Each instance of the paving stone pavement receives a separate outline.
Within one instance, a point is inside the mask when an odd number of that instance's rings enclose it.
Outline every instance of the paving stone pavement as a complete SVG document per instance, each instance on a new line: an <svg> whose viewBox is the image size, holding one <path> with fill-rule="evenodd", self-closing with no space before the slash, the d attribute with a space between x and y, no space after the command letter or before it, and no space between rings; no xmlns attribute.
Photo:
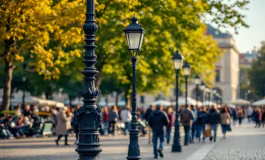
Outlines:
<svg viewBox="0 0 265 160"><path fill-rule="evenodd" d="M265 160L265 128L253 128L254 125L245 124L242 126L233 128L233 132L229 132L227 139L218 138L217 143L204 142L206 143L195 143L188 146L183 146L183 151L180 153L171 153L171 145L165 145L164 152L165 157L162 159L167 160L175 159L180 160ZM78 154L74 151L76 147L74 144L74 137L70 137L69 139L70 146L56 146L54 141L55 137L47 137L45 138L32 138L22 139L4 140L0 140L0 160L73 160L78 159ZM101 137L101 144L103 151L100 155L100 160L125 160L127 155L129 140L129 136L116 136L114 137L111 136L107 137ZM139 140L142 160L148 160L153 159L153 146L147 144L148 141L147 137L140 137ZM219 136L221 135L219 126Z"/></svg>
<svg viewBox="0 0 265 160"><path fill-rule="evenodd" d="M228 132L228 137L227 135L226 139L221 138L217 144L213 148L204 159L205 160L265 160L265 129L263 128L254 128L254 124L244 124L244 125L233 128L233 132Z"/></svg>

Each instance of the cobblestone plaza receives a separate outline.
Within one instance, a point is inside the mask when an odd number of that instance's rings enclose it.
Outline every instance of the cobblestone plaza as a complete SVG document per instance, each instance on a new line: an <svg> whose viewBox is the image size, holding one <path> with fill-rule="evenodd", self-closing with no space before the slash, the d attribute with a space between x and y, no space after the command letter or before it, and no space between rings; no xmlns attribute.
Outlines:
<svg viewBox="0 0 265 160"><path fill-rule="evenodd" d="M177 159L180 160L265 160L265 128L254 128L254 124L244 124L241 126L237 126L233 127L233 131L228 133L227 139L223 139L220 127L218 129L218 139L216 143L212 143L207 140L205 143L197 142L188 146L183 146L183 153L171 153L171 145L166 145L164 150L165 160ZM0 143L0 159L3 160L74 160L79 158L75 151L76 145L74 145L74 137L70 137L70 146L56 146L54 141L55 137L46 137L44 138L27 138L23 139L1 140ZM101 137L101 146L103 150L100 156L100 160L122 160L126 159L129 141L129 137L121 136L116 136L114 137L110 136L108 137ZM141 156L143 160L153 159L153 148L151 144L149 146L147 137L140 137L139 142L140 142Z"/></svg>

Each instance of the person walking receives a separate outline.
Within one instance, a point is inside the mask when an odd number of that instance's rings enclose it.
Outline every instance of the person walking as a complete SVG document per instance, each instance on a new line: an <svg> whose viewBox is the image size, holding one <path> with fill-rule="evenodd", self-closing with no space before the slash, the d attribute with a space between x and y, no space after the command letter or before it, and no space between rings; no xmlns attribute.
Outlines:
<svg viewBox="0 0 265 160"><path fill-rule="evenodd" d="M121 111L120 115L121 119L125 126L124 131L124 135L126 136L127 135L127 131L129 131L130 127L130 122L132 118L131 112L129 111L129 107L126 107L125 109Z"/></svg>
<svg viewBox="0 0 265 160"><path fill-rule="evenodd" d="M184 145L188 145L189 143L189 138L192 121L194 119L194 115L192 111L190 110L190 106L187 106L181 113L181 121L182 125L184 128L185 135L184 140Z"/></svg>
<svg viewBox="0 0 265 160"><path fill-rule="evenodd" d="M205 133L206 129L206 125L208 118L208 114L205 109L205 107L200 107L202 108L199 108L198 116L197 120L198 134L199 141L201 141L201 134L203 134L203 139L202 137L203 142L205 141L205 137L206 137Z"/></svg>
<svg viewBox="0 0 265 160"><path fill-rule="evenodd" d="M65 139L65 145L69 145L68 142L68 130L71 129L71 123L70 125L71 119L73 117L67 117L66 114L67 109L66 107L62 107L59 114L58 114L57 118L56 133L58 136L58 137L56 141L55 139L56 145L59 145L60 138L61 139L64 135Z"/></svg>
<svg viewBox="0 0 265 160"><path fill-rule="evenodd" d="M194 107L192 104L191 108L192 108L191 112L192 111L194 115L193 123L192 121L191 133L191 137L190 142L193 143L194 143L194 139L195 137L198 138L198 127L197 123L198 111L195 105Z"/></svg>
<svg viewBox="0 0 265 160"><path fill-rule="evenodd" d="M230 115L228 111L227 107L224 107L221 112L220 117L221 126L222 128L223 138L226 138L226 133L229 127L230 123Z"/></svg>
<svg viewBox="0 0 265 160"><path fill-rule="evenodd" d="M259 127L259 129L261 125L262 115L260 108L256 108L255 116L255 120L256 124L255 128Z"/></svg>
<svg viewBox="0 0 265 160"><path fill-rule="evenodd" d="M153 112L151 114L148 121L149 124L152 129L153 135L153 142L154 158L158 158L158 152L160 157L164 157L163 153L164 139L164 131L163 127L168 125L169 123L169 121L167 115L162 111L162 107L161 105L157 105L156 108L157 109ZM159 149L157 149L158 138L159 140L160 138L160 142Z"/></svg>
<svg viewBox="0 0 265 160"><path fill-rule="evenodd" d="M262 111L262 125L264 129L265 121L265 108L263 108Z"/></svg>
<svg viewBox="0 0 265 160"><path fill-rule="evenodd" d="M102 126L103 130L102 128L103 134L103 135L107 134L108 136L109 132L109 116L108 107L105 106L102 111L103 121L103 128Z"/></svg>
<svg viewBox="0 0 265 160"><path fill-rule="evenodd" d="M244 113L242 108L240 107L238 107L237 116L238 121L239 123L239 127L242 123L242 119L244 118Z"/></svg>
<svg viewBox="0 0 265 160"><path fill-rule="evenodd" d="M115 133L115 129L116 123L118 120L118 111L116 106L112 106L110 111L108 115L109 125L108 133L113 135L114 137Z"/></svg>
<svg viewBox="0 0 265 160"><path fill-rule="evenodd" d="M80 105L77 105L75 110L74 113L74 119L73 126L76 137L75 144L78 144L79 132L79 123L75 115L76 115L79 109L80 109Z"/></svg>
<svg viewBox="0 0 265 160"><path fill-rule="evenodd" d="M174 117L173 114L173 109L169 107L168 107L167 111L167 115L169 120L169 123L166 128L166 136L167 144L171 143L170 142L171 136L171 132L173 124Z"/></svg>
<svg viewBox="0 0 265 160"><path fill-rule="evenodd" d="M144 116L145 121L146 120L147 123L148 121L150 116L154 109L154 107L155 106L151 105L150 106L146 111L145 115ZM150 144L152 140L152 130L150 126L148 124L148 144Z"/></svg>
<svg viewBox="0 0 265 160"><path fill-rule="evenodd" d="M237 121L237 112L236 108L233 108L232 112L233 122L234 127L235 126Z"/></svg>
<svg viewBox="0 0 265 160"><path fill-rule="evenodd" d="M208 118L208 122L210 126L210 133L211 131L210 141L214 140L214 142L216 142L217 132L218 124L220 121L220 115L218 111L217 110L214 105L212 105L210 110L209 111Z"/></svg>
<svg viewBox="0 0 265 160"><path fill-rule="evenodd" d="M252 118L253 110L251 106L248 106L247 110L247 114L248 122L251 122L252 120Z"/></svg>

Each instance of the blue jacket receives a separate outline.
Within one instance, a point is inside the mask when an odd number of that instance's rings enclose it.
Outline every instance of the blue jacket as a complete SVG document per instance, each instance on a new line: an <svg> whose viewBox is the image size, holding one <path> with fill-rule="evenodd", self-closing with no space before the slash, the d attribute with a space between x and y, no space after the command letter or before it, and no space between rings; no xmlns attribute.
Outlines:
<svg viewBox="0 0 265 160"><path fill-rule="evenodd" d="M206 124L208 120L208 113L204 111L198 113L197 124Z"/></svg>
<svg viewBox="0 0 265 160"><path fill-rule="evenodd" d="M220 116L219 112L215 109L210 109L208 116L208 122L210 125L214 125L220 123Z"/></svg>

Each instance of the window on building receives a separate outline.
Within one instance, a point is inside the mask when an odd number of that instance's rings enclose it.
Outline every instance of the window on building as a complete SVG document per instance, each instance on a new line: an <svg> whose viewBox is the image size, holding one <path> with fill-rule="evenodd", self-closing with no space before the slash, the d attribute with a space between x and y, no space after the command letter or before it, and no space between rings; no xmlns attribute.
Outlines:
<svg viewBox="0 0 265 160"><path fill-rule="evenodd" d="M220 70L216 70L215 82L220 82L220 78L221 80L220 75Z"/></svg>
<svg viewBox="0 0 265 160"><path fill-rule="evenodd" d="M145 101L145 97L144 96L140 96L140 103L142 104L146 103L143 101Z"/></svg>

